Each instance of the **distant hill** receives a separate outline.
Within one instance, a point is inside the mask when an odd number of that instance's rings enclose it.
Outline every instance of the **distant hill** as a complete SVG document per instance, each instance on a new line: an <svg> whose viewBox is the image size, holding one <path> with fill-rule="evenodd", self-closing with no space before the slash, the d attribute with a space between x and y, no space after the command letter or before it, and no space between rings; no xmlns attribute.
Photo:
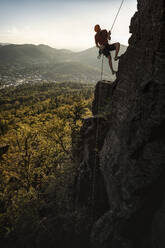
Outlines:
<svg viewBox="0 0 165 248"><path fill-rule="evenodd" d="M11 43L2 43L0 42L1 47L2 46L9 45Z"/></svg>
<svg viewBox="0 0 165 248"><path fill-rule="evenodd" d="M53 78L58 78L57 75L61 77L67 78L67 76L72 74L73 78L78 78L78 73L80 78L86 78L87 75L92 80L100 75L101 61L97 59L98 49L94 47L88 49L80 52L73 52L69 50L63 49L56 49L46 45L35 45L31 44L19 45L9 44L11 45L0 46L0 65L15 65L19 66L19 65L23 66L42 65L49 65L44 75ZM104 67L104 74L107 78L111 79L111 75L108 62L105 58ZM125 52L127 47L122 45L120 52L121 54ZM117 67L118 62L114 62L114 67ZM112 53L112 58L114 55Z"/></svg>
<svg viewBox="0 0 165 248"><path fill-rule="evenodd" d="M78 53L76 53L75 58L75 60L80 62L96 68L100 70L101 66L101 60L97 59L98 53L98 49L95 47L93 47ZM109 67L108 62L105 58L104 63L104 71L109 74ZM127 46L121 45L120 51L119 54L120 55L126 52ZM117 68L118 62L115 62L113 59L114 67ZM115 55L114 52L112 52L112 59Z"/></svg>
<svg viewBox="0 0 165 248"><path fill-rule="evenodd" d="M29 64L33 63L37 64L42 63L50 63L54 62L65 61L70 53L69 54L67 50L58 50L45 45L37 45L39 46L29 44L21 45L16 45L10 44L12 45L1 46L0 49L0 63L15 64L21 63L25 64Z"/></svg>
<svg viewBox="0 0 165 248"><path fill-rule="evenodd" d="M67 62L74 61L72 62L78 61L84 64L90 65L91 66L95 66L97 65L97 61L96 59L98 54L98 50L96 47L90 48L81 52L73 52L69 50L63 49L56 49L46 45L38 45L38 46L30 44L20 45L16 45L12 44L3 46L0 44L1 45L0 50L0 63L12 63L10 64L17 63L26 63L24 64L33 63L50 63ZM124 53L127 47L122 45L121 48L121 52L119 53Z"/></svg>

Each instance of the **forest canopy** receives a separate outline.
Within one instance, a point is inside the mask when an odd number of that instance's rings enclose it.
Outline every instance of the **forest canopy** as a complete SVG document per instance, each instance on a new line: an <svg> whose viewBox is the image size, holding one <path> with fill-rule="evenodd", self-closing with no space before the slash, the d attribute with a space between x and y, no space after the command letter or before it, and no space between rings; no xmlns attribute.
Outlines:
<svg viewBox="0 0 165 248"><path fill-rule="evenodd" d="M79 132L82 125L83 118L91 115L91 108L94 86L91 84L81 84L69 82L67 83L46 83L26 84L15 87L13 86L1 89L0 96L0 236L2 241L14 234L14 237L21 233L22 237L19 242L33 242L33 235L35 236L37 231L45 233L45 223L51 214L56 217L70 212L73 207L73 196L68 189L74 186L74 182L76 170L73 153L77 149L77 145L79 137Z"/></svg>

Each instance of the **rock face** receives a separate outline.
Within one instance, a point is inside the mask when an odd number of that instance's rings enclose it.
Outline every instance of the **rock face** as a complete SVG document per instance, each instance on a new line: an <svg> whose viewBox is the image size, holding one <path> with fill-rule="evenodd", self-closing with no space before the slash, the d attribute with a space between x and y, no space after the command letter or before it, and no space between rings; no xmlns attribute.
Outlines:
<svg viewBox="0 0 165 248"><path fill-rule="evenodd" d="M95 99L93 105L93 114L96 116L90 120L86 120L82 132L82 152L79 157L81 171L81 175L91 171L93 179L84 181L86 177L80 176L80 185L86 184L86 188L88 188L88 193L92 195L92 190L89 190L92 183L95 190L95 202L93 211L95 211L95 205L100 206L96 214L91 236L91 243L93 248L165 248L165 242L165 140L164 130L165 124L165 0L138 0L138 9L131 21L130 30L132 35L129 41L129 46L125 54L121 57L116 81L112 85L105 82L98 82L95 93ZM83 194L81 185L80 187L79 200ZM97 178L93 174L97 168ZM105 195L101 200L100 195ZM103 201L108 201L104 206ZM84 136L86 131L88 136Z"/></svg>

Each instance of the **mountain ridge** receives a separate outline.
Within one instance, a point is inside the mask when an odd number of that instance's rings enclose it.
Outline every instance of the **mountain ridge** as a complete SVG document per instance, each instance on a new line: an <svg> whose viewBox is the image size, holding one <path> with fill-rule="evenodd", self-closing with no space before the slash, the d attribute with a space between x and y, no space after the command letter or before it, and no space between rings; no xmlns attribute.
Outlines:
<svg viewBox="0 0 165 248"><path fill-rule="evenodd" d="M96 47L92 47L79 52L74 52L70 50L66 49L57 49L47 45L41 44L37 45L31 44L6 44L5 46L1 45L0 50L0 58L1 62L8 62L13 63L20 60L22 63L21 58L24 62L23 56L28 57L34 59L41 59L39 58L45 59L45 62L52 62L52 58L56 59L56 56L59 56L58 59L63 59L64 61L72 58L70 58L71 54L73 56L72 60L81 60L85 61L85 58L88 57L88 58L91 56L95 58L97 57L97 53L98 51ZM127 47L123 45L121 45L121 52L125 51Z"/></svg>

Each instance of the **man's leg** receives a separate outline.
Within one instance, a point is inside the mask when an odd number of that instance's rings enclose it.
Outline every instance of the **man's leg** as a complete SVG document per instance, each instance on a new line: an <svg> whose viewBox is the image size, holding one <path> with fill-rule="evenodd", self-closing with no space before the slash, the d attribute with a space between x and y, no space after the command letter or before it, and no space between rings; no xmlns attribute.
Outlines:
<svg viewBox="0 0 165 248"><path fill-rule="evenodd" d="M107 58L108 58L109 64L111 70L113 75L116 73L113 68L111 56L110 54Z"/></svg>
<svg viewBox="0 0 165 248"><path fill-rule="evenodd" d="M118 55L120 48L120 43L118 42L119 43L114 43L115 49L116 47L115 58L114 57L115 60L119 59Z"/></svg>

